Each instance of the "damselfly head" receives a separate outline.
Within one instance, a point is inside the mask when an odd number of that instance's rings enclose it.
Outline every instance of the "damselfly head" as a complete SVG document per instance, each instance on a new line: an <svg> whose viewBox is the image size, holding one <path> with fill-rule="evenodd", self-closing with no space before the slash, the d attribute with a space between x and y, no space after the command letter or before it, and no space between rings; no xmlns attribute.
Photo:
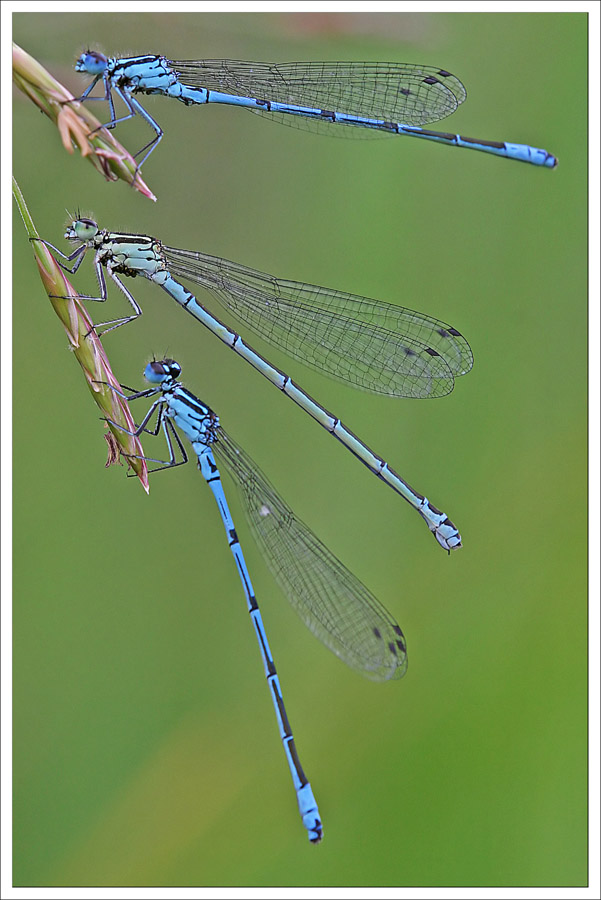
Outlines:
<svg viewBox="0 0 601 900"><path fill-rule="evenodd" d="M165 359L160 361L152 360L146 367L144 373L146 380L152 383L160 384L167 380L175 380L181 375L181 367L177 361L170 359Z"/></svg>
<svg viewBox="0 0 601 900"><path fill-rule="evenodd" d="M80 217L72 223L67 229L64 236L68 241L79 241L84 243L93 239L99 231L97 224L91 219Z"/></svg>
<svg viewBox="0 0 601 900"><path fill-rule="evenodd" d="M75 64L75 70L79 72L84 72L94 76L102 74L106 70L108 62L107 57L98 51L88 50L80 55Z"/></svg>

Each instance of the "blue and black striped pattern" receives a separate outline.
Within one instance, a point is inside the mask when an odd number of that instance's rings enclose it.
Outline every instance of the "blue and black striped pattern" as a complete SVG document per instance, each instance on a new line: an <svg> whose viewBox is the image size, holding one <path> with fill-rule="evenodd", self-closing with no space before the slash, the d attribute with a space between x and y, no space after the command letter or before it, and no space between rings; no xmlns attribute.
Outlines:
<svg viewBox="0 0 601 900"><path fill-rule="evenodd" d="M81 218L73 222L64 237L80 245L68 257L51 244L46 244L74 265L67 271L76 272L88 250L92 250L101 296L82 299L105 300L107 296L104 269L132 305L133 315L96 324L107 332L140 316L141 308L119 276L144 277L158 285L194 317L322 425L375 474L416 509L440 545L447 551L461 547L460 533L447 516L413 488L340 421L244 341L239 334L214 317L176 277L186 278L211 292L223 306L276 347L308 365L363 390L399 397L429 398L442 396L452 391L455 379L470 371L474 360L468 342L457 329L432 317L413 310L317 286L282 280L214 256L165 246L156 238L141 234L125 234L101 230L93 220Z"/></svg>
<svg viewBox="0 0 601 900"><path fill-rule="evenodd" d="M274 577L304 623L325 645L350 666L376 682L401 678L407 669L406 642L400 627L384 607L368 590L295 515L256 465L220 426L218 416L178 381L182 369L176 361L167 359L148 363L144 376L154 387L125 397L128 401L158 395L134 434L163 432L169 449L169 460L152 460L164 468L182 464L188 460L179 432L192 444L202 474L212 491L218 506L230 548L234 557L259 645L277 719L303 822L313 843L321 841L322 824L310 784L301 766L283 700L280 684L246 563L221 482L220 468L228 472L237 486L250 529ZM148 427L156 412L157 418L155 428ZM177 462L176 447L180 450L181 460Z"/></svg>
<svg viewBox="0 0 601 900"><path fill-rule="evenodd" d="M336 128L339 134L362 133L396 134L476 150L549 168L557 166L557 159L546 150L521 144L473 139L457 134L427 130L423 125L439 121L452 113L466 98L465 88L458 78L444 69L411 64L350 62L300 62L277 64L228 60L172 61L156 54L127 58L109 58L96 51L86 51L77 60L75 70L92 76L93 80L79 99L86 100L99 80L103 81L105 99L109 102L110 118L105 127L111 128L136 115L141 115L155 132L155 137L134 155L142 155L138 169L162 139L163 131L134 95L139 94L160 94L177 99L188 105L224 104L242 107L275 120L313 130ZM113 91L128 108L128 114L117 119L112 97Z"/></svg>

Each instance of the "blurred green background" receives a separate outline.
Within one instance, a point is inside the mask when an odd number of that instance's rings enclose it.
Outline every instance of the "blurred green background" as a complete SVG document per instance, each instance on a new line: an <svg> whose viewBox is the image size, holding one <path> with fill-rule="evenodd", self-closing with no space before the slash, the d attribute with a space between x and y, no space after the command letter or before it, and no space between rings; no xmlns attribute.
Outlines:
<svg viewBox="0 0 601 900"><path fill-rule="evenodd" d="M287 278L322 284L423 310L460 328L473 346L476 366L448 398L432 401L394 400L363 395L292 362L251 335L251 343L301 383L459 525L465 548L449 557L438 548L416 514L269 384L148 282L130 283L145 312L141 320L104 340L115 372L125 384L142 387L142 371L151 354L176 356L190 388L208 402L294 508L393 612L408 638L409 670L402 682L376 686L348 669L311 637L285 602L250 539L232 484L225 482L271 640L300 754L324 816L325 842L310 847L301 825L245 605L212 496L193 466L154 478L149 496L118 467L104 470L106 447L96 409L39 280L18 214L14 218L14 879L15 885L486 885L585 885L586 879L586 362L587 20L585 14L15 14L14 39L76 93L86 84L71 66L90 43L116 55L158 51L174 58L409 60L448 68L465 82L469 100L440 128L486 139L531 143L557 154L561 165L554 171L410 139L339 140L286 128L231 108L190 109L160 97L145 102L166 133L143 173L159 200L155 206L122 183L106 184L84 159L67 156L52 125L17 92L14 104L14 169L40 233L61 247L66 208L93 211L102 227L155 234L171 245L203 250ZM116 135L133 152L150 137L143 121L122 124ZM84 293L95 288L88 260L73 281Z"/></svg>

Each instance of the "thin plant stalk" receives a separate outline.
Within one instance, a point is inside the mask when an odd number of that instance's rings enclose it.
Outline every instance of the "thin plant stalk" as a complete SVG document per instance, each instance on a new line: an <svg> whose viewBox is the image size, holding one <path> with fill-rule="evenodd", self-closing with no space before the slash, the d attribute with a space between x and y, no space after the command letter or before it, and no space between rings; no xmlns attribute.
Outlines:
<svg viewBox="0 0 601 900"><path fill-rule="evenodd" d="M135 425L126 401L112 390L111 386L123 391L113 372L101 342L95 331L94 326L79 298L77 293L48 249L41 241L16 180L13 177L13 195L27 231L43 285L54 309L65 329L74 355L81 367L89 389L104 418L111 419L130 431L135 430ZM143 449L138 439L106 423L109 430L104 434L108 444L108 455L107 466L120 462L120 456L125 457L128 464L139 479L147 494L149 489L147 468L144 459L134 458L143 456Z"/></svg>
<svg viewBox="0 0 601 900"><path fill-rule="evenodd" d="M156 197L145 183L136 169L136 161L122 145L116 140L108 129L100 127L101 123L59 82L51 76L43 66L13 42L13 82L27 96L56 124L63 144L68 153L73 154L75 146L108 181L124 180L149 199L156 201Z"/></svg>

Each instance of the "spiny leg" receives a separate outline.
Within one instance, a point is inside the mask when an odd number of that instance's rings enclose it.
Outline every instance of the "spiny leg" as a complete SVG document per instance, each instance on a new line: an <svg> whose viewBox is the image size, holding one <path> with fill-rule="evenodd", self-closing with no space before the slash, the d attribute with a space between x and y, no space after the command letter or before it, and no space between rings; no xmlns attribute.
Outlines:
<svg viewBox="0 0 601 900"><path fill-rule="evenodd" d="M164 133L159 125L141 104L133 97L127 94L117 87L114 87L115 91L123 100L131 111L131 115L125 118L129 118L133 115L139 114L150 126L155 132L155 137L134 154L134 159L146 150L148 150L142 159L136 166L136 174L149 156L156 148L161 140Z"/></svg>

